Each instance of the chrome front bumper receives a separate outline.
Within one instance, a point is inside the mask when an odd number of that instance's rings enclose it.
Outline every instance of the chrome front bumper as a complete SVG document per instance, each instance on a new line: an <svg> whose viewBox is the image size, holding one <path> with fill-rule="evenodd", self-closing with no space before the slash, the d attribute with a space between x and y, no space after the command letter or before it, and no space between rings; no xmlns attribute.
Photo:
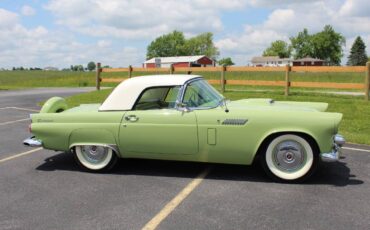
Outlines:
<svg viewBox="0 0 370 230"><path fill-rule="evenodd" d="M35 136L28 138L23 141L23 143L25 146L32 147L41 147L42 145L42 141L35 138Z"/></svg>
<svg viewBox="0 0 370 230"><path fill-rule="evenodd" d="M337 133L334 137L333 149L332 150L330 153L321 153L321 160L325 162L335 162L339 160L341 152L341 147L345 144L345 140L343 136L338 134Z"/></svg>

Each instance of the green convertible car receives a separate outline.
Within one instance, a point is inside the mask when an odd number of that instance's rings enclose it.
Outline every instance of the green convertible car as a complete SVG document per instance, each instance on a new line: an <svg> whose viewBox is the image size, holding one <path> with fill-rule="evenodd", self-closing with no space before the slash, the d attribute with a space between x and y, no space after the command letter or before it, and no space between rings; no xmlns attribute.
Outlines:
<svg viewBox="0 0 370 230"><path fill-rule="evenodd" d="M344 138L336 133L343 114L325 112L328 103L295 102L277 101L270 99L246 99L229 102L200 76L188 75L157 75L131 78L118 85L102 104L85 104L70 109L63 98L53 97L46 102L39 113L31 115L32 122L30 128L34 136L23 141L27 146L41 146L46 149L72 152L80 165L91 171L101 171L111 169L119 158L138 158L221 163L250 165L258 157L267 174L274 179L284 181L301 181L312 175L320 161L332 162L339 160L340 148L345 142Z"/></svg>

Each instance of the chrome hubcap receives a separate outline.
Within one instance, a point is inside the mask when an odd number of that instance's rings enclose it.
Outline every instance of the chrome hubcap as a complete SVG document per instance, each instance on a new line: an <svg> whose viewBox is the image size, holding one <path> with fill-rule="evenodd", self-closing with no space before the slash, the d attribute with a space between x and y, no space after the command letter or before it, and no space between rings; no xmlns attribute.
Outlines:
<svg viewBox="0 0 370 230"><path fill-rule="evenodd" d="M82 146L81 149L82 154L85 159L90 163L94 164L98 164L104 161L107 156L108 152L108 150L106 147L98 146Z"/></svg>
<svg viewBox="0 0 370 230"><path fill-rule="evenodd" d="M305 159L306 161L306 154L305 150L301 144L295 141L284 141L280 143L274 148L273 155L274 162L276 166L276 167L283 171L292 172L299 170L304 164Z"/></svg>

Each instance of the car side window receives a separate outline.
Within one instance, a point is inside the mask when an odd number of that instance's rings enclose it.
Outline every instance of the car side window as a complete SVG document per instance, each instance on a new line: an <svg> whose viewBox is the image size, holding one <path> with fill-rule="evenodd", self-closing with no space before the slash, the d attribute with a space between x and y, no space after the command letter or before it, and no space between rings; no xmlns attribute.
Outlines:
<svg viewBox="0 0 370 230"><path fill-rule="evenodd" d="M144 91L139 98L134 106L134 110L148 110L157 109L170 108L174 108L179 88L178 86L168 86L166 87L158 87L145 89Z"/></svg>
<svg viewBox="0 0 370 230"><path fill-rule="evenodd" d="M188 107L196 108L203 107L205 108L210 107L215 107L220 104L220 99L222 99L222 97L207 83L203 80L199 80L191 83L187 85L184 96L183 101Z"/></svg>

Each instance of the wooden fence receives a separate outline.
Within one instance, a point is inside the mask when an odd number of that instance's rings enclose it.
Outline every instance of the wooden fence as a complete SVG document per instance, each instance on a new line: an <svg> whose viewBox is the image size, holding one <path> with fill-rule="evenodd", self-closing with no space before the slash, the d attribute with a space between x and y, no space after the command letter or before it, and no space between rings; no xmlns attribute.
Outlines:
<svg viewBox="0 0 370 230"><path fill-rule="evenodd" d="M225 85L239 85L262 86L283 86L286 97L289 95L289 89L292 87L315 88L351 89L364 89L365 100L369 101L370 77L370 62L367 62L366 66L354 66L350 67L334 66L316 66L312 67L304 66L268 67L187 67L175 67L171 66L170 68L139 68L130 66L127 68L101 68L101 64L97 62L96 81L96 89L100 91L100 86L101 82L120 82L128 78L131 78L133 72L157 72L165 74L174 74L177 72L186 72L190 74L193 72L220 72L220 79L206 79L212 84L220 84L222 93L225 91ZM364 83L346 83L324 82L299 82L291 81L290 76L292 72L303 72L326 73L330 72L345 73L343 72L352 73L364 73ZM226 80L225 76L227 72L278 72L285 73L285 81L247 80ZM127 72L127 78L101 78L102 73L107 73L111 72Z"/></svg>

